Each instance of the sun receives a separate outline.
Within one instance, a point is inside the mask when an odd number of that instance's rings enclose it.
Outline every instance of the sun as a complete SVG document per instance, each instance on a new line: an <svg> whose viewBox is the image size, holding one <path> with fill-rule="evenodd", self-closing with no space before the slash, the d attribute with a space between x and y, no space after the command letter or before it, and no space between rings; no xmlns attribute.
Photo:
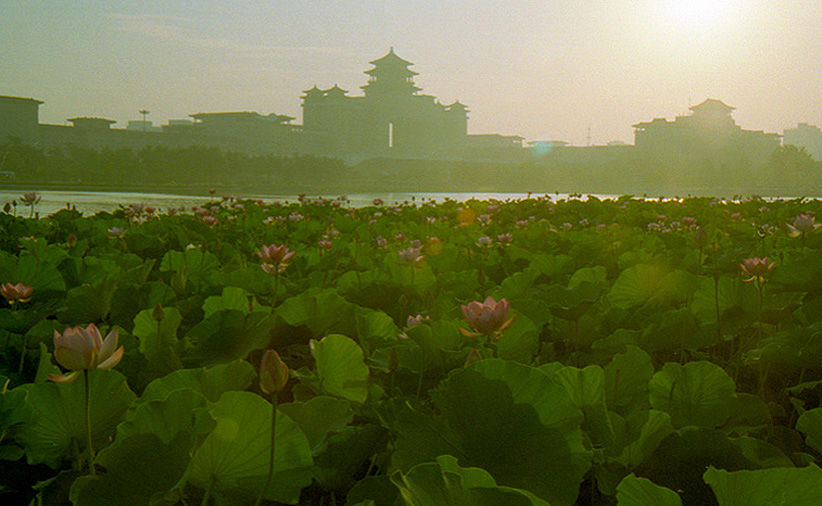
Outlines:
<svg viewBox="0 0 822 506"><path fill-rule="evenodd" d="M732 22L733 16L738 5L738 0L664 0L659 3L661 17L669 27L691 32L709 31L718 26L724 25Z"/></svg>

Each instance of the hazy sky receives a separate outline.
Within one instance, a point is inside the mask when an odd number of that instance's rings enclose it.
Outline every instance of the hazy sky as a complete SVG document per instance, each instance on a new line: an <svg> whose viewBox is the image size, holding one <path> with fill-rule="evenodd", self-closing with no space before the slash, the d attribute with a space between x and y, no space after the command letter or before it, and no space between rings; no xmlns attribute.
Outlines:
<svg viewBox="0 0 822 506"><path fill-rule="evenodd" d="M582 0L578 1L416 0L412 1L340 0L187 0L0 0L0 94L41 99L40 122L61 124L74 115L112 118L123 128L128 119L140 119L139 109L147 108L155 125L200 112L248 110L292 115L301 124L300 90L337 84L359 96L369 62L385 54L391 46L418 71L417 85L446 104L458 99L470 107L469 133L520 134L529 140L558 139L584 146L589 128L595 145L614 140L633 142L632 124L658 117L671 118L709 97L736 107L734 118L742 128L780 133L802 121L822 126L822 0Z"/></svg>

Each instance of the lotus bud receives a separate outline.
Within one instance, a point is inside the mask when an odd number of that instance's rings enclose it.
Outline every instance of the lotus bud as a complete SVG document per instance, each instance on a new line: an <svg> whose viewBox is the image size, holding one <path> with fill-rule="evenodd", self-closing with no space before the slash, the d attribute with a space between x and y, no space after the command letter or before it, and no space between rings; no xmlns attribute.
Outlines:
<svg viewBox="0 0 822 506"><path fill-rule="evenodd" d="M260 388L264 393L269 394L278 393L284 389L289 379L289 370L276 351L270 349L265 351L260 361L259 374L259 380Z"/></svg>

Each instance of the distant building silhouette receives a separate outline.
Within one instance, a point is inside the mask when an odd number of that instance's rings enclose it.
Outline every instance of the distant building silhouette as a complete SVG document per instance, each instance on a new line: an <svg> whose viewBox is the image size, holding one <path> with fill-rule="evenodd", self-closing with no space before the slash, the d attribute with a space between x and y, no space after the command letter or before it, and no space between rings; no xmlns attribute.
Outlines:
<svg viewBox="0 0 822 506"><path fill-rule="evenodd" d="M796 128L788 129L784 130L783 144L788 145L792 145L804 148L816 161L822 161L822 130L818 127L805 123L799 123Z"/></svg>
<svg viewBox="0 0 822 506"><path fill-rule="evenodd" d="M687 159L700 158L717 158L730 157L751 160L765 160L780 144L780 135L772 133L744 130L736 124L730 114L735 108L727 105L720 100L708 99L690 108L691 114L687 116L677 116L673 122L662 118L656 118L649 122L635 123L635 145L637 149L680 156Z"/></svg>
<svg viewBox="0 0 822 506"><path fill-rule="evenodd" d="M419 94L420 88L414 84L414 77L418 73L408 68L413 64L396 55L392 48L385 56L370 62L374 67L364 72L370 77L362 88L364 96L350 96L336 85L324 91L315 86L302 92L303 130L322 134L318 138L325 150L342 155L358 153L393 156L455 156L466 146L468 109L458 101L447 106L440 103L433 96Z"/></svg>
<svg viewBox="0 0 822 506"><path fill-rule="evenodd" d="M304 91L302 97L303 125L291 124L294 117L278 114L261 115L255 112L201 112L190 115L193 121L177 120L158 128L146 120L129 121L126 129L113 129L114 120L102 118L77 117L68 120L73 126L38 124L38 107L43 102L29 98L0 96L0 142L11 136L47 148L72 144L95 148L139 148L148 145L180 146L207 145L255 154L270 153L289 155L296 153L336 156L351 159L378 157L445 158L504 158L522 150L522 137L495 134L468 135L468 108L459 101L444 106L434 96L422 94L413 81L417 73L409 68L413 64L401 58L391 48L385 56L370 62L373 67L365 72L369 77L361 96L352 96L336 85L323 91L316 86Z"/></svg>

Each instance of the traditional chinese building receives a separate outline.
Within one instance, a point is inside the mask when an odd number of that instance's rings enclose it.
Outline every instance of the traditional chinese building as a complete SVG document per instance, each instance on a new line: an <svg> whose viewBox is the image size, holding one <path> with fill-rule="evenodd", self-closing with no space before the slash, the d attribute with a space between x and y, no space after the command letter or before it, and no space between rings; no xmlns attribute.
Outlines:
<svg viewBox="0 0 822 506"><path fill-rule="evenodd" d="M727 105L720 100L708 99L703 102L689 108L692 114L684 116L677 116L673 122L662 118L656 118L649 122L635 123L635 145L637 149L690 159L699 158L724 158L745 159L751 161L766 160L771 153L780 146L780 138L778 134L759 131L744 130L736 124L730 113L736 108Z"/></svg>
<svg viewBox="0 0 822 506"><path fill-rule="evenodd" d="M397 56L393 48L384 56L369 63L374 67L364 72L370 77L362 88L364 95L352 96L336 85L323 91L316 86L302 92L303 130L322 134L316 138L323 144L316 147L318 151L344 155L349 154L361 154L391 156L447 156L459 153L466 146L468 109L458 101L448 105L441 104L434 96L418 93L422 90L414 84L414 77L417 73L409 68L412 63Z"/></svg>

